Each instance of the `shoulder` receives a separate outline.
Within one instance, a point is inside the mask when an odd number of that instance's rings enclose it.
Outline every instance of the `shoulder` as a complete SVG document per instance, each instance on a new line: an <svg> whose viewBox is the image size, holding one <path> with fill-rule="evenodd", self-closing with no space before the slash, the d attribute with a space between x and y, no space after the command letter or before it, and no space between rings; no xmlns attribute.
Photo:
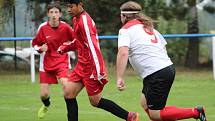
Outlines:
<svg viewBox="0 0 215 121"><path fill-rule="evenodd" d="M48 22L47 21L42 23L41 23L38 28L38 30L39 30L44 27L48 26Z"/></svg>
<svg viewBox="0 0 215 121"><path fill-rule="evenodd" d="M125 36L127 38L130 34L128 30L129 29L125 29L121 28L119 31L118 36L118 40L122 39L122 37L124 41Z"/></svg>
<svg viewBox="0 0 215 121"><path fill-rule="evenodd" d="M48 22L47 21L42 23L41 23L38 28L37 31L38 32L42 30L42 28L47 27L48 26Z"/></svg>
<svg viewBox="0 0 215 121"><path fill-rule="evenodd" d="M127 29L121 28L119 31L119 35L121 35L127 32Z"/></svg>
<svg viewBox="0 0 215 121"><path fill-rule="evenodd" d="M82 13L81 16L84 17L88 18L89 20L89 18L92 19L90 15L89 15L86 11Z"/></svg>
<svg viewBox="0 0 215 121"><path fill-rule="evenodd" d="M85 12L81 14L79 22L78 21L79 26L83 27L87 26L91 28L92 26L94 28L95 27L95 23L93 19L92 19L88 13Z"/></svg>
<svg viewBox="0 0 215 121"><path fill-rule="evenodd" d="M155 35L159 36L160 38L164 39L163 35L158 31L155 29L153 31Z"/></svg>
<svg viewBox="0 0 215 121"><path fill-rule="evenodd" d="M133 26L138 24L142 24L143 23L138 20L135 19L133 20L128 21L125 25L123 25L122 29L127 29Z"/></svg>
<svg viewBox="0 0 215 121"><path fill-rule="evenodd" d="M62 26L66 28L72 28L69 24L63 21L60 21L61 25Z"/></svg>
<svg viewBox="0 0 215 121"><path fill-rule="evenodd" d="M80 17L81 17L82 21L92 22L93 20L90 15L86 12L83 12Z"/></svg>
<svg viewBox="0 0 215 121"><path fill-rule="evenodd" d="M65 25L67 25L67 23L63 21L60 21L60 24Z"/></svg>

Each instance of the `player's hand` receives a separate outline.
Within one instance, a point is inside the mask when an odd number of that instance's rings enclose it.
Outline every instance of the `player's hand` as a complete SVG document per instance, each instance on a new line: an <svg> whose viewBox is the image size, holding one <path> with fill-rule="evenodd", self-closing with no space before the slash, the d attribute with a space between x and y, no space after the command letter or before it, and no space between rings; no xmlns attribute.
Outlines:
<svg viewBox="0 0 215 121"><path fill-rule="evenodd" d="M117 87L119 91L121 91L125 90L125 83L123 79L118 79L117 82Z"/></svg>
<svg viewBox="0 0 215 121"><path fill-rule="evenodd" d="M63 54L68 51L69 46L75 42L71 41L73 42L69 41L68 42L64 42L58 49L57 51L59 54Z"/></svg>
<svg viewBox="0 0 215 121"><path fill-rule="evenodd" d="M65 52L64 53L66 46L65 45L62 45L58 48L57 52L60 54L64 54Z"/></svg>
<svg viewBox="0 0 215 121"><path fill-rule="evenodd" d="M48 46L46 42L45 44L43 44L40 48L40 49L42 52L46 52L48 50Z"/></svg>

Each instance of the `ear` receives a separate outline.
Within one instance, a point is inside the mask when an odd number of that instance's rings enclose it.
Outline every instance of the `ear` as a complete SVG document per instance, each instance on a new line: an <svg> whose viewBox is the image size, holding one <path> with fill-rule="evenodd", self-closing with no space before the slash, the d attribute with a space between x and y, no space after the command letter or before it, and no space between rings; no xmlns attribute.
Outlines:
<svg viewBox="0 0 215 121"><path fill-rule="evenodd" d="M80 2L79 5L83 7L84 6L83 2Z"/></svg>
<svg viewBox="0 0 215 121"><path fill-rule="evenodd" d="M45 13L48 15L46 16L49 16L49 12Z"/></svg>

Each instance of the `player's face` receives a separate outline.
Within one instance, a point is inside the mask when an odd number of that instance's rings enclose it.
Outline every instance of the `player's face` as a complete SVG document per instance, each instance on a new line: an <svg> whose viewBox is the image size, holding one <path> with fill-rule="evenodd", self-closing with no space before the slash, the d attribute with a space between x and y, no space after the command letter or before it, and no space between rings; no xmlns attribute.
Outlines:
<svg viewBox="0 0 215 121"><path fill-rule="evenodd" d="M61 13L58 8L53 8L49 10L47 14L48 18L49 16L49 21L55 22L59 21L60 18L62 14Z"/></svg>
<svg viewBox="0 0 215 121"><path fill-rule="evenodd" d="M125 18L126 19L125 15L121 14L120 15L122 24L126 23L125 22Z"/></svg>
<svg viewBox="0 0 215 121"><path fill-rule="evenodd" d="M67 4L67 11L70 15L75 16L80 14L80 7L82 7L78 4L79 5L75 4Z"/></svg>

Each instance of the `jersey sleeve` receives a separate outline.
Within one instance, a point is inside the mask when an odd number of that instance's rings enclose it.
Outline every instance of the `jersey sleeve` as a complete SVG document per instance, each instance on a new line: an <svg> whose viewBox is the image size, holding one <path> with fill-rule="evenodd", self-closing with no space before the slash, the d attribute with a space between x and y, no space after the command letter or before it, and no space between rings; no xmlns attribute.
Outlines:
<svg viewBox="0 0 215 121"><path fill-rule="evenodd" d="M77 43L76 39L74 35L74 31L73 28L68 25L68 32L67 30L68 34L69 40L71 44L69 46L69 50L73 51L77 50Z"/></svg>
<svg viewBox="0 0 215 121"><path fill-rule="evenodd" d="M68 49L70 50L68 51L73 51L77 50L78 42L76 39L74 39L70 42L72 43L70 44Z"/></svg>
<svg viewBox="0 0 215 121"><path fill-rule="evenodd" d="M86 15L82 15L82 20L79 24L80 30L79 28L80 32L79 34L78 32L78 34L82 40L86 40L84 42L85 46L89 47L91 54L94 55L95 51L95 49L99 49L100 47L99 48L99 43L98 39L97 34L96 26L94 22L90 17Z"/></svg>
<svg viewBox="0 0 215 121"><path fill-rule="evenodd" d="M81 30L83 36L85 39L86 40L91 40L92 42L93 39L97 39L93 37L96 37L96 33L97 35L95 24L93 20L85 15L83 16L82 17L82 23L79 24L79 27L81 27L82 32Z"/></svg>
<svg viewBox="0 0 215 121"><path fill-rule="evenodd" d="M73 41L75 39L74 36L74 32L73 28L69 25L67 23L67 30L69 41Z"/></svg>
<svg viewBox="0 0 215 121"><path fill-rule="evenodd" d="M118 48L124 46L125 46L129 47L130 45L130 40L129 35L126 29L121 29L119 30L118 39Z"/></svg>
<svg viewBox="0 0 215 121"><path fill-rule="evenodd" d="M44 43L45 38L44 38L42 29L43 28L39 27L37 32L35 36L32 41L32 46L36 51L40 52L40 46L42 46L45 42Z"/></svg>
<svg viewBox="0 0 215 121"><path fill-rule="evenodd" d="M154 30L154 31L161 41L161 44L164 46L166 46L167 43L163 36L164 35L162 35L156 30Z"/></svg>

